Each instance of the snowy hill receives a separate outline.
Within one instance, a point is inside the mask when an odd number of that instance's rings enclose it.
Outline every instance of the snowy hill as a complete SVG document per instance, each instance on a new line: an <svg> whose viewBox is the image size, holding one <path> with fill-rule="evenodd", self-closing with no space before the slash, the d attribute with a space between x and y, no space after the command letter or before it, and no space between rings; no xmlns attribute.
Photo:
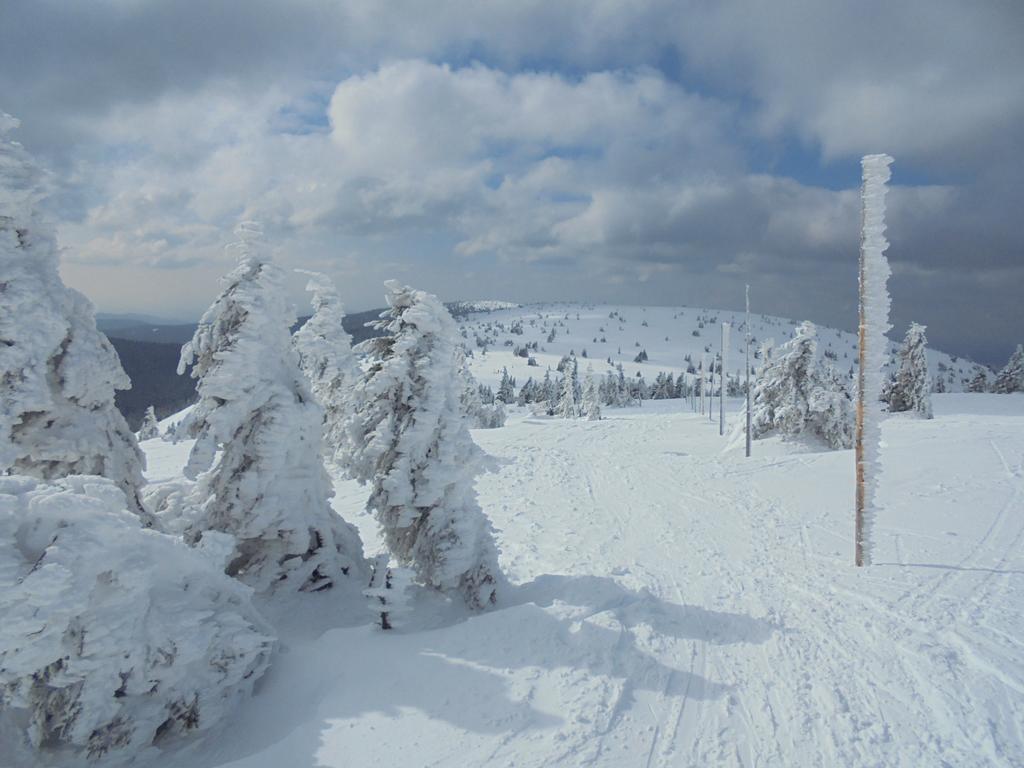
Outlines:
<svg viewBox="0 0 1024 768"><path fill-rule="evenodd" d="M660 370L674 375L687 370L687 355L696 366L704 353L710 358L720 350L721 322L731 323L731 343L726 369L731 376L740 376L743 368L744 313L716 309L558 303L496 309L483 314L470 314L459 319L468 348L475 350L470 369L481 382L494 386L505 366L520 386L531 376L541 379L549 366L553 371L563 354L587 355L597 374L605 374L611 364L622 363L628 377L640 372L650 384ZM941 377L946 392L961 392L983 366L936 350L927 351L933 380ZM838 371L852 376L856 369L857 339L854 334L818 326L819 354L829 356ZM761 342L772 338L777 346L791 338L799 321L766 315L751 314L752 355ZM537 367L528 366L528 358L515 356L514 349L536 343L539 349L527 352L536 359ZM647 351L646 362L633 362L640 351ZM899 344L891 343L893 355ZM904 329L893 330L901 336Z"/></svg>
<svg viewBox="0 0 1024 768"><path fill-rule="evenodd" d="M1024 395L936 395L934 421L892 416L883 425L882 511L876 530L876 566L853 568L853 452L817 452L775 439L758 441L750 460L677 399L609 411L599 423L512 415L507 427L473 433L493 459L493 471L478 480L481 505L498 529L501 563L514 585L498 609L474 616L425 594L396 632L374 630L366 604L345 594L297 595L273 620L283 637L271 671L223 730L158 763L173 768L248 768L374 766L836 766L1008 766L1024 765ZM367 490L337 478L335 508L358 526L370 552L380 546L375 522L363 512ZM179 478L190 443L145 442L151 481ZM652 343L653 366L668 362Z"/></svg>

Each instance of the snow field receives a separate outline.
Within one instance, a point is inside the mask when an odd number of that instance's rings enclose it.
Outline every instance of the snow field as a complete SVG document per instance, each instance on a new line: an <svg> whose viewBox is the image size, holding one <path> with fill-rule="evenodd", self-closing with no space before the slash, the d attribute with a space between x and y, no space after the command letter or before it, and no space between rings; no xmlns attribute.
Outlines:
<svg viewBox="0 0 1024 768"><path fill-rule="evenodd" d="M257 691L219 735L164 764L258 768L366 765L496 766L1018 765L1024 762L1024 611L1024 396L938 395L932 422L896 415L884 423L875 566L853 568L853 455L769 439L756 442L749 460L681 400L645 402L641 409L607 409L601 422L536 418L514 409L506 428L474 431L474 438L492 457L493 471L477 480L481 505L497 527L502 567L515 586L497 610L473 616L433 595L420 593L405 624L390 634L371 629L369 611L350 594L302 595L270 620L282 631L281 650ZM376 523L362 511L366 490L336 479L335 509L358 526L370 553L377 549ZM172 477L184 462L187 446L148 441L150 477ZM741 403L729 403L733 420Z"/></svg>
<svg viewBox="0 0 1024 768"><path fill-rule="evenodd" d="M588 361L593 363L595 375L604 376L608 369L607 359L610 355L613 365L622 362L627 378L641 372L650 386L659 371L678 373L686 370L685 355L690 355L696 367L707 346L709 357L719 352L721 336L719 322L729 322L732 330L731 353L727 360L727 373L733 377L742 374L745 337L744 312L701 308L578 304L567 303L531 305L472 314L458 320L465 333L464 343L475 353L469 364L479 382L497 388L503 366L516 378L517 389L530 377L541 380L548 365L553 371L562 356L574 351L584 371ZM942 374L948 392L962 392L981 366L963 358L954 359L946 353L930 349L927 353L932 380ZM857 335L818 325L819 355L834 355L833 366L845 376L857 362ZM761 342L773 338L777 347L791 338L800 322L767 315L751 314L751 361L755 366L754 354ZM543 351L531 352L539 365L529 366L526 359L513 355L513 345L536 341ZM476 336L490 340L485 356L475 344ZM650 358L638 364L632 361L643 348ZM515 322L522 325L521 336L509 330ZM550 329L557 331L554 342L546 342ZM895 355L898 345L890 340L890 355ZM585 348L589 360L579 357ZM903 328L896 329L902 339Z"/></svg>

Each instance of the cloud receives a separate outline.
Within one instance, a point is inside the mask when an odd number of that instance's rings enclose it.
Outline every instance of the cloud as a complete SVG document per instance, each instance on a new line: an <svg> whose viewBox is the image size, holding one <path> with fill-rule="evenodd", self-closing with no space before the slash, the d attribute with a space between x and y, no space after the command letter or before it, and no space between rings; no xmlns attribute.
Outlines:
<svg viewBox="0 0 1024 768"><path fill-rule="evenodd" d="M393 274L455 297L604 298L612 300L738 302L737 281L751 280L769 310L840 323L853 309L849 271L857 244L857 159L861 152L884 150L896 155L889 221L898 308L925 322L944 303L959 310L931 323L931 339L976 345L1024 326L1012 279L1021 262L1019 179L1024 172L1024 50L1018 43L1023 17L1014 3L964 4L950 0L909 0L903 3L779 3L576 0L365 4L354 0L211 0L200 7L161 0L100 0L86 5L42 0L0 7L0 107L25 119L19 137L66 181L54 202L72 280L106 307L128 309L129 279L174 285L175 294L153 288L146 299L199 309L215 290L212 277L230 262L220 249L239 216L261 217L285 264L334 265L350 307L378 303L375 281ZM845 190L832 181L842 168L851 169Z"/></svg>
<svg viewBox="0 0 1024 768"><path fill-rule="evenodd" d="M1024 17L1019 3L966 4L955 0L909 0L905 2L814 3L810 2L755 4L727 0L691 8L691 23L680 27L680 45L692 66L724 85L754 98L759 129L773 135L793 128L804 140L820 146L826 158L849 157L880 150L929 168L977 168L1013 142L1024 114L1024 46L1019 45Z"/></svg>

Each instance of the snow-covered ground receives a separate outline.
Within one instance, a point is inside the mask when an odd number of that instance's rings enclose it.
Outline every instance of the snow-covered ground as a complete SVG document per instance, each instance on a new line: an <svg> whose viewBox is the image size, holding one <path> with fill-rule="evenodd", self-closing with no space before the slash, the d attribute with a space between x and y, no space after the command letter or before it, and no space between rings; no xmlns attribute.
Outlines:
<svg viewBox="0 0 1024 768"><path fill-rule="evenodd" d="M604 375L612 365L622 362L627 377L640 372L650 385L659 371L678 373L687 369L686 355L696 367L704 353L709 359L720 350L721 322L730 322L732 330L726 370L731 376L741 376L743 366L744 313L704 308L613 305L590 305L567 303L526 305L467 315L459 319L467 347L475 351L470 363L474 375L484 384L496 385L505 366L520 388L530 375L541 380L547 367L554 369L562 356L573 352L580 357L585 349L588 360L579 359L583 371L589 361L597 374ZM927 355L933 380L941 375L946 392L961 392L983 366L930 348ZM857 358L857 339L855 334L818 326L819 355L828 355L838 372L852 376ZM773 339L777 347L791 338L800 321L767 315L751 314L752 355L762 341ZM527 359L513 355L515 346L536 342L539 350L530 352L539 365L529 367ZM642 349L648 353L647 362L633 362ZM906 328L893 330L893 337L901 340ZM482 355L478 340L486 342L486 354ZM890 344L890 354L895 354L898 344ZM554 341L546 341L553 329L555 333Z"/></svg>
<svg viewBox="0 0 1024 768"><path fill-rule="evenodd" d="M601 422L554 420L514 412L506 428L473 432L494 462L478 483L481 504L499 530L502 565L514 584L497 610L469 618L454 607L422 597L399 631L383 633L370 626L364 605L343 593L303 596L273 619L284 638L269 673L219 736L208 738L160 765L253 768L344 766L657 766L1014 766L1024 760L1024 395L937 395L933 422L892 416L886 423L875 566L853 568L853 452L827 452L772 440L758 441L751 460L680 400L649 402L636 409L608 409ZM376 547L375 524L362 510L366 492L351 482L338 481L335 508L359 527L370 551ZM146 441L152 480L178 476L189 445Z"/></svg>

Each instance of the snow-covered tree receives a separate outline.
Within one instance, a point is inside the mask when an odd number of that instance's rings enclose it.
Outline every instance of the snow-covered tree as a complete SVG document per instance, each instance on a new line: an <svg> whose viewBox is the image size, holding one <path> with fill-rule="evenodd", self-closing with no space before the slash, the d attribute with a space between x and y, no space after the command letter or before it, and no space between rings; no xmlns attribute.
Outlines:
<svg viewBox="0 0 1024 768"><path fill-rule="evenodd" d="M932 418L931 391L931 384L926 355L927 340L924 326L912 322L909 328L898 354L899 362L897 369L883 390L883 400L888 403L890 412L914 411L927 419Z"/></svg>
<svg viewBox="0 0 1024 768"><path fill-rule="evenodd" d="M974 376L968 384L967 391L973 393L982 393L987 392L989 388L988 379L985 369L979 368Z"/></svg>
<svg viewBox="0 0 1024 768"><path fill-rule="evenodd" d="M509 375L507 368L502 368L502 376L496 396L496 400L507 405L515 402L515 379Z"/></svg>
<svg viewBox="0 0 1024 768"><path fill-rule="evenodd" d="M437 297L390 281L386 283L388 307L375 326L386 334L366 341L356 349L367 354L368 368L353 392L355 407L346 428L351 471L357 479L372 486L367 506L380 522L387 546L401 565L412 568L423 583L444 592L459 594L472 609L482 609L496 603L499 574L491 524L478 505L473 482L482 454L471 438L460 402L462 383L455 347L456 325Z"/></svg>
<svg viewBox="0 0 1024 768"><path fill-rule="evenodd" d="M829 364L823 370L819 369L816 373L816 381L810 392L808 420L810 431L820 436L827 444L836 449L845 449L853 446L855 425L853 400L846 380Z"/></svg>
<svg viewBox="0 0 1024 768"><path fill-rule="evenodd" d="M150 405L147 409L144 416L142 424L137 435L138 440L142 441L156 438L160 436L160 430L158 421L155 414L154 406Z"/></svg>
<svg viewBox="0 0 1024 768"><path fill-rule="evenodd" d="M601 403L598 388L595 382L592 366L589 363L584 378L583 389L582 412L589 421L601 420Z"/></svg>
<svg viewBox="0 0 1024 768"><path fill-rule="evenodd" d="M992 392L1005 394L1017 392L1024 392L1024 345L1019 344L1007 363L998 373L992 386Z"/></svg>
<svg viewBox="0 0 1024 768"><path fill-rule="evenodd" d="M852 402L838 375L821 369L816 358L816 328L811 322L804 322L797 330L793 339L775 350L765 352L763 365L759 371L753 393L751 428L754 439L777 432L789 437L807 433L816 434L834 448L848 448L852 446Z"/></svg>
<svg viewBox="0 0 1024 768"><path fill-rule="evenodd" d="M143 483L144 457L131 430L114 404L115 391L132 386L111 343L96 328L93 305L82 295L64 285L58 273L58 251L54 226L41 212L40 204L47 191L43 175L25 149L7 136L19 123L8 115L0 112L0 473L16 473L48 480L79 474L99 475L112 479L126 495L129 507L151 525L152 519L143 506L138 492Z"/></svg>
<svg viewBox="0 0 1024 768"><path fill-rule="evenodd" d="M179 374L190 364L200 398L187 418L188 427L198 435L184 473L192 479L202 472L196 487L196 501L203 508L191 536L198 539L207 530L230 532L236 539L236 550L227 571L261 592L282 589L317 591L328 588L354 569L362 582L362 549L355 529L336 516L329 503L333 491L321 457L323 411L313 398L289 333L296 316L284 297L282 272L266 255L259 226L247 221L238 227L238 266L222 280L222 291L204 315L192 340L182 348Z"/></svg>
<svg viewBox="0 0 1024 768"><path fill-rule="evenodd" d="M557 415L566 419L578 417L578 410L576 392L576 385L570 370L568 367L562 378L560 397L557 408Z"/></svg>
<svg viewBox="0 0 1024 768"><path fill-rule="evenodd" d="M147 748L171 745L185 733L206 731L225 717L267 669L274 642L273 634L251 605L251 590L224 574L224 561L233 548L228 535L209 534L197 549L188 546L178 537L143 528L137 515L127 511L122 491L106 478L73 475L47 484L31 477L0 477L0 698L0 765L10 766L72 765L95 765L116 765Z"/></svg>
<svg viewBox="0 0 1024 768"><path fill-rule="evenodd" d="M300 364L310 383L313 395L324 411L323 444L325 455L330 462L338 464L337 450L342 441L341 432L348 409L346 394L359 371L351 347L351 337L343 328L344 306L333 282L325 274L300 270L311 277L305 289L312 294L313 314L294 335L293 340L299 355Z"/></svg>
<svg viewBox="0 0 1024 768"><path fill-rule="evenodd" d="M506 423L506 413L503 403L493 399L490 404L485 404L480 395L480 386L470 370L464 353L461 347L456 347L456 365L462 381L462 389L460 397L460 401L463 411L467 417L471 428L486 429L500 428Z"/></svg>

